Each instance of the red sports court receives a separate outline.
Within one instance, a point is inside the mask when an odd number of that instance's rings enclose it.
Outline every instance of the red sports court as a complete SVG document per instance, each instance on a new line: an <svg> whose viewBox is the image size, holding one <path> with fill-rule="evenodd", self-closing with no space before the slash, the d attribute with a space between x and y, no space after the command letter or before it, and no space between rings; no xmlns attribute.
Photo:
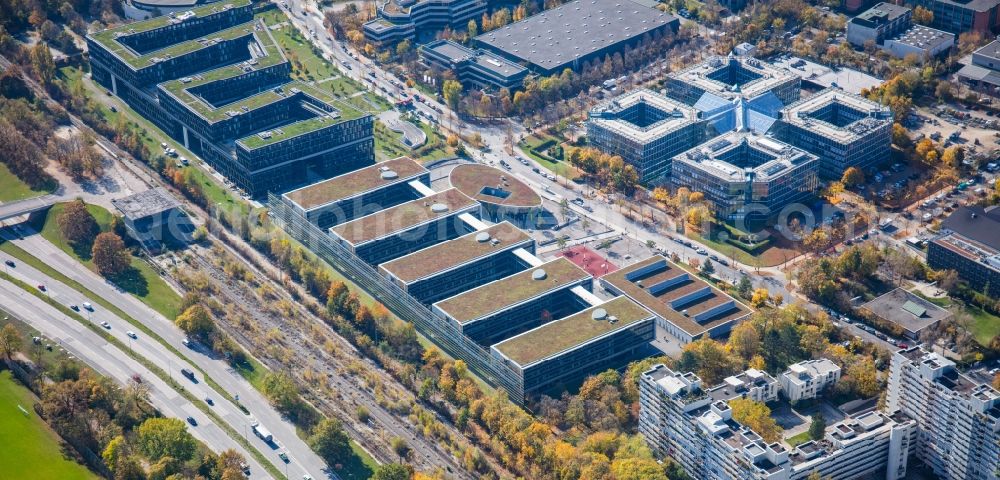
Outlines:
<svg viewBox="0 0 1000 480"><path fill-rule="evenodd" d="M616 271L619 267L610 262L604 257L598 254L584 245L577 245L561 252L557 255L563 256L582 268L595 278Z"/></svg>

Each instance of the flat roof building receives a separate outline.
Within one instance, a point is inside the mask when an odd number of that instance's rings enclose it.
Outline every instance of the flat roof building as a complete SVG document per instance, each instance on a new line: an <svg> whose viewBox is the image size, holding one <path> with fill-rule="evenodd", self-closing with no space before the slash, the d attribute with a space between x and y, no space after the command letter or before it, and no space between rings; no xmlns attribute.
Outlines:
<svg viewBox="0 0 1000 480"><path fill-rule="evenodd" d="M903 58L913 55L922 62L927 59L944 55L955 45L955 34L920 25L915 25L906 31L887 39L882 48L897 58Z"/></svg>
<svg viewBox="0 0 1000 480"><path fill-rule="evenodd" d="M478 203L455 189L450 189L383 210L332 227L328 230L335 240L348 248L361 259L372 265L376 265L424 248L468 233L470 227L459 217L465 214L474 214L478 209Z"/></svg>
<svg viewBox="0 0 1000 480"><path fill-rule="evenodd" d="M902 414L891 415L873 411L827 427L823 440L807 442L793 448L782 442L767 442L757 432L735 420L729 401L740 398L750 398L750 390L731 387L728 381L714 387L706 387L695 373L677 373L662 365L656 365L640 376L640 402L639 429L657 456L668 456L678 462L690 477L707 480L727 480L735 478L754 480L804 480L815 473L824 478L850 479L875 477L896 480L905 477L908 458L915 444L917 433L916 422Z"/></svg>
<svg viewBox="0 0 1000 480"><path fill-rule="evenodd" d="M914 0L911 5L924 7L933 13L933 19L930 26L956 34L968 32L976 32L986 35L997 32L1000 27L1000 0Z"/></svg>
<svg viewBox="0 0 1000 480"><path fill-rule="evenodd" d="M291 66L263 22L254 21L251 1L240 0L216 3L94 33L87 36L93 79L214 167L248 195L259 198L309 181L314 176L332 176L373 162L372 117L312 85L290 80Z"/></svg>
<svg viewBox="0 0 1000 480"><path fill-rule="evenodd" d="M848 21L846 37L849 43L858 48L863 48L867 42L871 41L876 45L882 45L884 41L905 31L912 26L912 9L905 6L881 2L871 8L856 16Z"/></svg>
<svg viewBox="0 0 1000 480"><path fill-rule="evenodd" d="M957 78L979 91L995 96L1000 92L1000 40L995 40L973 52L971 56L971 63L962 66L957 73Z"/></svg>
<svg viewBox="0 0 1000 480"><path fill-rule="evenodd" d="M952 317L950 312L921 297L901 288L897 288L863 304L860 308L862 312L872 316L877 319L898 327L906 337L915 340L920 338L921 333L934 328Z"/></svg>
<svg viewBox="0 0 1000 480"><path fill-rule="evenodd" d="M927 265L937 270L952 269L972 288L993 297L1000 297L1000 218L1000 211L997 207L961 206L942 222L940 234L928 243Z"/></svg>
<svg viewBox="0 0 1000 480"><path fill-rule="evenodd" d="M782 391L787 399L793 402L815 398L826 389L834 385L841 378L841 368L831 360L824 358L804 361L790 365L786 371L779 376Z"/></svg>
<svg viewBox="0 0 1000 480"><path fill-rule="evenodd" d="M542 325L492 345L491 352L521 374L526 392L552 391L554 387L571 385L598 370L624 365L648 344L654 335L654 315L626 297L618 297L604 303Z"/></svg>
<svg viewBox="0 0 1000 480"><path fill-rule="evenodd" d="M654 313L660 326L683 343L688 343L704 336L717 337L727 335L733 326L751 315L751 309L698 277L660 256L654 256L630 266L603 276L599 280L602 287L613 294L627 296Z"/></svg>
<svg viewBox="0 0 1000 480"><path fill-rule="evenodd" d="M679 29L678 18L632 0L574 0L475 37L474 44L496 53L541 75L559 74L567 68L579 71L584 62L599 58L622 49L626 46L635 46L646 35L662 35Z"/></svg>
<svg viewBox="0 0 1000 480"><path fill-rule="evenodd" d="M751 100L772 92L783 105L799 100L801 79L789 71L752 57L730 55L729 57L717 56L710 57L703 62L669 74L665 86L668 96L685 104L698 107L698 103L705 94L731 102L740 99Z"/></svg>
<svg viewBox="0 0 1000 480"><path fill-rule="evenodd" d="M560 257L554 260L434 303L432 307L433 312L456 326L468 337L483 345L488 346L553 320L579 311L590 305L572 290L577 287L591 288L593 278L585 271L566 258Z"/></svg>
<svg viewBox="0 0 1000 480"><path fill-rule="evenodd" d="M469 20L478 19L496 2L485 0L384 0L377 4L378 18L365 23L362 28L365 37L369 42L385 46L407 39L425 40L434 36L438 32L448 27L455 29L465 29Z"/></svg>
<svg viewBox="0 0 1000 480"><path fill-rule="evenodd" d="M989 385L977 382L960 373L952 361L918 346L894 352L890 364L885 411L902 413L916 420L920 431L914 451L917 457L934 472L936 477L946 480L995 480L1000 469L1000 393Z"/></svg>
<svg viewBox="0 0 1000 480"><path fill-rule="evenodd" d="M708 140L703 144L674 157L672 161L671 184L676 188L684 187L704 194L706 199L714 205L713 212L720 218L745 226L745 222L773 218L786 206L807 200L818 188L819 161L816 156L767 136L758 135L749 131L735 131Z"/></svg>
<svg viewBox="0 0 1000 480"><path fill-rule="evenodd" d="M189 217L181 208L181 204L168 192L162 187L157 187L149 190L111 201L114 207L121 213L128 233L146 248L156 251L164 244L187 243L190 239L194 227Z"/></svg>
<svg viewBox="0 0 1000 480"><path fill-rule="evenodd" d="M825 178L839 180L847 169L853 166L867 172L888 161L892 136L893 114L889 108L859 96L834 88L830 88L788 106L781 111L781 117L775 128L775 135L783 141L817 155L820 160L819 174Z"/></svg>
<svg viewBox="0 0 1000 480"><path fill-rule="evenodd" d="M302 215L321 228L327 228L388 208L423 197L424 193L415 189L410 182L418 182L429 188L430 182L430 172L417 162L408 157L398 157L312 184L283 194L297 209Z"/></svg>
<svg viewBox="0 0 1000 480"><path fill-rule="evenodd" d="M626 163L635 167L642 183L666 181L670 174L671 158L701 142L705 135L706 126L695 109L647 89L641 89L627 93L598 105L589 111L587 125L588 140L596 147L609 154L621 156Z"/></svg>
<svg viewBox="0 0 1000 480"><path fill-rule="evenodd" d="M524 232L509 223L504 222L409 254L379 265L379 272L394 282L415 298L427 305L462 292L525 270L530 266L519 258L515 251L519 249L534 254L534 240Z"/></svg>
<svg viewBox="0 0 1000 480"><path fill-rule="evenodd" d="M420 57L425 65L429 67L453 71L457 79L468 88L485 89L497 89L506 88L511 91L522 88L524 81L528 74L528 69L504 58L482 49L471 49L449 40L438 40L421 46L419 50Z"/></svg>
<svg viewBox="0 0 1000 480"><path fill-rule="evenodd" d="M465 163L455 167L449 175L450 185L480 203L480 217L493 222L508 221L522 228L536 228L542 209L542 199L531 187L507 172L496 168L476 163Z"/></svg>

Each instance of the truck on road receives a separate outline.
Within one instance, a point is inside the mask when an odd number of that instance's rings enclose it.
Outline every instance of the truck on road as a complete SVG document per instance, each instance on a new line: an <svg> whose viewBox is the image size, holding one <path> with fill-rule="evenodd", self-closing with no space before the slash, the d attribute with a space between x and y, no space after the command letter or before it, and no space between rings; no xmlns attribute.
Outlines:
<svg viewBox="0 0 1000 480"><path fill-rule="evenodd" d="M253 431L257 436L269 444L273 443L274 440L272 434L263 426L256 422L252 424Z"/></svg>

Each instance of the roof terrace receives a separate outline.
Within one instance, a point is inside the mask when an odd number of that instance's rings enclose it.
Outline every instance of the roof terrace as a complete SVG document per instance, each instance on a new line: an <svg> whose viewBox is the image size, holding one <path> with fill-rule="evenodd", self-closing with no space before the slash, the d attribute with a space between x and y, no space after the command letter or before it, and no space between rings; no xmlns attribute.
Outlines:
<svg viewBox="0 0 1000 480"><path fill-rule="evenodd" d="M528 270L481 286L463 293L435 303L436 307L460 324L464 324L480 319L509 307L556 290L581 283L592 277L565 257L560 257L534 269Z"/></svg>
<svg viewBox="0 0 1000 480"><path fill-rule="evenodd" d="M589 121L627 137L637 142L644 143L660 138L684 127L698 122L698 112L693 108L647 89L641 89L630 92L598 105L589 111Z"/></svg>
<svg viewBox="0 0 1000 480"><path fill-rule="evenodd" d="M677 81L691 85L705 92L709 92L724 98L733 99L740 98L751 99L768 92L787 83L800 81L798 77L785 69L777 67L752 57L723 56L713 56L702 62L670 74L669 77Z"/></svg>
<svg viewBox="0 0 1000 480"><path fill-rule="evenodd" d="M515 245L527 245L531 239L526 233L506 221L492 226L486 229L468 234L461 237L426 248L382 264L378 267L404 283L411 283L492 254L497 251Z"/></svg>
<svg viewBox="0 0 1000 480"><path fill-rule="evenodd" d="M522 333L493 346L494 349L523 368L563 353L605 336L624 329L644 320L652 320L654 315L628 298L622 296L565 318L550 322L531 330Z"/></svg>
<svg viewBox="0 0 1000 480"><path fill-rule="evenodd" d="M305 210L309 210L334 203L360 195L378 188L408 182L428 173L427 169L409 157L399 157L346 173L287 193L284 196Z"/></svg>
<svg viewBox="0 0 1000 480"><path fill-rule="evenodd" d="M859 139L869 132L892 122L892 113L889 108L859 96L843 91L838 88L828 88L816 94L788 105L782 112L782 121L816 132L822 136L832 138L845 143Z"/></svg>
<svg viewBox="0 0 1000 480"><path fill-rule="evenodd" d="M455 189L449 189L426 197L405 203L332 227L330 232L355 246L399 233L468 208L478 203Z"/></svg>
<svg viewBox="0 0 1000 480"><path fill-rule="evenodd" d="M749 180L760 182L770 181L790 172L797 166L807 162L816 162L818 158L802 150L769 137L756 134L750 131L740 131L718 136L675 157L673 161L687 163L716 177L733 182L743 182Z"/></svg>

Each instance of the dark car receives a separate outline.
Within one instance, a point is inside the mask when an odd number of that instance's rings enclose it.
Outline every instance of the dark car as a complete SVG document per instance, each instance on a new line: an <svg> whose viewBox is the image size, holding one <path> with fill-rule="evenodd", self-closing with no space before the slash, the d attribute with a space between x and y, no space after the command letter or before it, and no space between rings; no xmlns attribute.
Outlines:
<svg viewBox="0 0 1000 480"><path fill-rule="evenodd" d="M191 416L188 416L186 419L189 424L193 426L197 426L198 425L196 420Z"/></svg>
<svg viewBox="0 0 1000 480"><path fill-rule="evenodd" d="M7 259L4 263L8 266L12 268L13 268L16 266L14 261Z"/></svg>

